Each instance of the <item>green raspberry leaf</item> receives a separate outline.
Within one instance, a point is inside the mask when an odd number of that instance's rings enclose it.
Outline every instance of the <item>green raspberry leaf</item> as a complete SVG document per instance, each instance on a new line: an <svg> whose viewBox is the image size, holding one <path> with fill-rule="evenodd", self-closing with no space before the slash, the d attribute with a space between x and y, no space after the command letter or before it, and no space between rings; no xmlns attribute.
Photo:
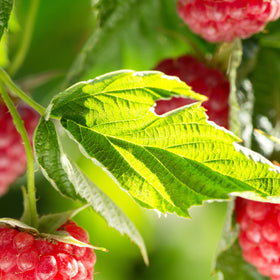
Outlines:
<svg viewBox="0 0 280 280"><path fill-rule="evenodd" d="M72 199L76 199L77 194L73 185L69 180L59 160L61 155L60 146L57 136L54 124L52 121L46 122L42 117L34 133L34 149L36 154L36 158L42 171L44 175L57 191L58 191L63 195Z"/></svg>
<svg viewBox="0 0 280 280"><path fill-rule="evenodd" d="M11 0L0 0L0 41L5 29L6 28L8 27L8 23L12 9L13 5L13 1Z"/></svg>
<svg viewBox="0 0 280 280"><path fill-rule="evenodd" d="M78 196L78 192L77 192L73 183L69 180L68 175L64 168L62 164L62 157L66 156L63 151L57 135L55 124L52 120L47 121L43 118L41 118L37 127L34 134L34 146L35 156L38 163L43 173L46 178L58 192L68 198L75 200L82 200L82 198Z"/></svg>
<svg viewBox="0 0 280 280"><path fill-rule="evenodd" d="M232 195L241 195L245 197L266 198L280 195L280 169L260 155L237 144L238 138L228 131L208 121L204 109L197 103L171 112L162 116L156 115L153 111L153 107L156 100L162 98L169 98L173 95L183 95L194 98L202 99L200 95L194 94L186 84L173 77L169 77L159 72L136 72L127 70L110 73L85 82L81 82L71 87L54 98L49 109L51 115L61 118L61 124L71 135L80 146L82 151L93 160L102 165L105 171L109 172L120 186L127 191L142 206L158 210L163 213L174 212L179 215L189 217L188 210L192 205L201 205L204 201L213 200L227 200Z"/></svg>
<svg viewBox="0 0 280 280"><path fill-rule="evenodd" d="M55 126L52 120L47 121L42 117L36 129L34 139L34 145L36 158L42 171L45 176L54 187L58 191L65 196L72 199L77 200L77 199L84 203L86 201L91 206L93 210L100 214L105 220L109 226L114 228L122 234L126 234L139 248L143 256L145 262L148 263L148 258L144 242L140 234L132 222L116 204L100 189L91 181L86 176L78 167L74 162L69 159L62 149L58 139ZM57 228L57 223L53 223L55 217L53 215L49 216L46 216L40 219L39 224L42 231L46 228L45 223L49 220L52 224L52 229ZM75 213L72 211L58 214L57 219L64 220ZM61 221L56 221L60 224L61 224Z"/></svg>

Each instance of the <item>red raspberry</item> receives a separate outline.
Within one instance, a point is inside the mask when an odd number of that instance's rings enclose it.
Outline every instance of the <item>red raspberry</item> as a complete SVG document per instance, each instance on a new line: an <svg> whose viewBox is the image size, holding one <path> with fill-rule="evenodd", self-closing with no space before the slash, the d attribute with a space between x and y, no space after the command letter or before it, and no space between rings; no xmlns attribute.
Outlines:
<svg viewBox="0 0 280 280"><path fill-rule="evenodd" d="M212 0L178 0L177 12L194 33L200 34L203 38L211 42L228 42L233 40L238 37L241 38L246 38L263 30L267 22L276 20L280 15L280 0L271 0L267 1L261 0L226 0L222 1Z"/></svg>
<svg viewBox="0 0 280 280"><path fill-rule="evenodd" d="M26 166L26 156L24 146L20 135L17 131L15 127L11 116L6 106L2 103L0 103L0 196L4 194L7 190L10 184L14 182L17 178L25 172ZM24 104L19 104L17 109L23 121L29 137L29 140L32 142L33 133L37 124L39 119L39 115L32 109Z"/></svg>
<svg viewBox="0 0 280 280"><path fill-rule="evenodd" d="M209 98L203 105L206 108L209 119L222 126L228 128L229 108L228 100L230 88L228 80L225 77L223 73L215 69L210 69L205 65L194 58L190 56L182 56L176 59L168 59L164 60L157 65L156 69L163 72L168 75L176 76L189 85L196 92L205 95ZM156 102L155 113L162 114L174 109L194 102L194 100L181 97L172 97L172 100L160 100Z"/></svg>
<svg viewBox="0 0 280 280"><path fill-rule="evenodd" d="M239 243L245 260L255 266L260 274L264 276L270 276L272 280L280 280L280 204L276 204L252 201L241 198L237 198L236 203L236 219L240 226Z"/></svg>
<svg viewBox="0 0 280 280"><path fill-rule="evenodd" d="M41 239L25 232L21 232L18 230L5 227L0 227L0 279L7 280L14 280L12 279L25 280L29 279L36 280L93 280L93 275L94 265L96 261L96 256L92 248L85 247L81 247L56 241L51 242L45 239ZM67 231L71 235L77 239L85 243L89 243L89 238L87 232L83 229L77 226L72 220L64 224L59 230ZM79 255L75 254L76 251L80 253Z"/></svg>

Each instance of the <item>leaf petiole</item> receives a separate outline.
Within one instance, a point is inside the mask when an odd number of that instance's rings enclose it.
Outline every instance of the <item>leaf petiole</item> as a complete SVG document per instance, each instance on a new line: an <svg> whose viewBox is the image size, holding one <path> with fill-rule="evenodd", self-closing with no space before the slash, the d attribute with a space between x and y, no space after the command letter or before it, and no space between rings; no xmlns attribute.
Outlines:
<svg viewBox="0 0 280 280"><path fill-rule="evenodd" d="M23 100L39 113L42 115L46 114L45 113L45 108L36 102L25 93L19 88L17 86L11 79L10 77L4 69L0 68L0 81L2 80L3 83L11 90L20 98Z"/></svg>
<svg viewBox="0 0 280 280"><path fill-rule="evenodd" d="M20 134L22 138L26 153L27 161L27 183L28 197L30 213L30 226L37 228L38 224L37 216L36 197L35 193L34 170L34 163L32 147L29 140L28 135L24 126L24 124L11 99L6 91L4 85L0 81L0 92L2 97L12 116L14 124L16 128Z"/></svg>
<svg viewBox="0 0 280 280"><path fill-rule="evenodd" d="M233 43L233 49L231 54L229 64L228 73L230 84L230 94L229 98L230 108L230 130L237 135L240 136L241 132L240 130L239 113L239 106L237 98L237 90L236 86L237 74L237 70L241 62L242 58L242 44L240 39L236 39Z"/></svg>

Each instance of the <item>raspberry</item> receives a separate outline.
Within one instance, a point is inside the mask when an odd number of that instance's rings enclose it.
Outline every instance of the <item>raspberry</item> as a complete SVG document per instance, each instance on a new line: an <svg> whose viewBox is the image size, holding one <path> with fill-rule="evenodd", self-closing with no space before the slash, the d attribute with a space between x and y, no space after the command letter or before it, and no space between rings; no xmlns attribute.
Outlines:
<svg viewBox="0 0 280 280"><path fill-rule="evenodd" d="M209 98L203 105L206 108L209 119L222 126L228 128L229 108L228 100L230 88L228 80L225 78L224 74L217 70L209 68L204 64L198 61L194 58L190 56L182 56L176 59L168 59L164 60L157 65L155 69L163 72L168 75L176 76L189 85L196 92L205 95ZM172 97L171 100L160 100L156 102L155 113L160 115L174 109L194 102L194 100L181 97Z"/></svg>
<svg viewBox="0 0 280 280"><path fill-rule="evenodd" d="M240 224L239 243L245 260L255 266L260 274L264 276L270 276L272 280L280 280L280 205L276 204L252 201L241 198L236 198L236 221Z"/></svg>
<svg viewBox="0 0 280 280"><path fill-rule="evenodd" d="M205 39L211 42L228 42L233 40L236 38L247 38L254 34L263 30L267 22L276 20L280 15L280 0L271 0L267 1L261 0L226 0L222 1L212 0L178 0L177 9L179 15L194 33L201 35Z"/></svg>
<svg viewBox="0 0 280 280"><path fill-rule="evenodd" d="M92 248L87 247L83 247L83 253L79 255L73 254L61 249L66 244L72 253L79 247L71 244L67 244L57 241L52 242L15 229L11 229L6 227L0 227L0 271L1 279L9 280L16 279L24 280L28 279L37 280L93 280L93 275L94 265L96 261L96 256ZM69 221L58 229L67 232L74 237L70 232L75 232L75 238L85 243L89 243L89 239L85 230L77 226L73 221Z"/></svg>
<svg viewBox="0 0 280 280"><path fill-rule="evenodd" d="M13 183L17 178L25 172L26 166L26 158L24 146L20 135L17 131L15 127L11 116L6 106L0 101L0 196L4 194L8 189L9 185ZM37 124L39 119L39 115L32 109L24 104L19 104L17 109L23 121L29 137L29 140L32 142L33 133Z"/></svg>

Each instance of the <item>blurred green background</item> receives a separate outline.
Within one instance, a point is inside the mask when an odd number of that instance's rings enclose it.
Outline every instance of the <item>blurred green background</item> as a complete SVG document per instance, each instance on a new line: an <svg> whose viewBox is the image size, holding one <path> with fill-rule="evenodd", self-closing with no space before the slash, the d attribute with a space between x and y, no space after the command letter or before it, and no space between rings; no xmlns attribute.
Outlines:
<svg viewBox="0 0 280 280"><path fill-rule="evenodd" d="M185 219L172 215L159 217L156 212L140 208L133 200L114 183L112 179L99 168L75 151L74 156L80 166L95 183L101 188L119 205L135 224L144 238L149 255L150 267L145 266L138 249L130 240L107 226L103 219L90 210L85 210L75 217L76 221L90 233L90 239L93 245L108 248L108 253L97 251L97 263L95 267L95 280L133 280L148 279L199 280L218 279L217 275L211 277L211 267L223 225L227 204L215 202L191 209L192 219ZM108 71L129 68L136 70L150 70L163 58L180 55L184 53L211 52L215 48L189 32L177 16L175 9L176 0L155 1L143 1L141 9L134 8L136 12L129 15L120 15L114 26L104 26L105 33L87 55L86 70L71 77L71 80L92 78ZM70 68L75 72L71 66L86 40L95 29L97 23L96 10L92 5L93 1L85 0L78 1L70 0L50 0L40 2L33 38L26 59L14 78L25 89L30 92L35 100L46 106L54 94L58 93L61 88L61 83L65 78ZM62 211L76 207L75 203L60 196L43 177L37 169L36 179L39 214ZM26 184L24 175L0 201L0 216L20 218L22 210L22 198L20 186ZM8 37L9 57L14 57L24 29L29 6L32 0L16 1L16 13L19 25ZM43 73L50 73L50 77L37 84L35 77L44 77ZM73 143L65 140L65 149L72 149ZM190 37L198 49L191 47L189 43ZM106 4L114 1L100 1ZM115 1L121 4L125 1Z"/></svg>

